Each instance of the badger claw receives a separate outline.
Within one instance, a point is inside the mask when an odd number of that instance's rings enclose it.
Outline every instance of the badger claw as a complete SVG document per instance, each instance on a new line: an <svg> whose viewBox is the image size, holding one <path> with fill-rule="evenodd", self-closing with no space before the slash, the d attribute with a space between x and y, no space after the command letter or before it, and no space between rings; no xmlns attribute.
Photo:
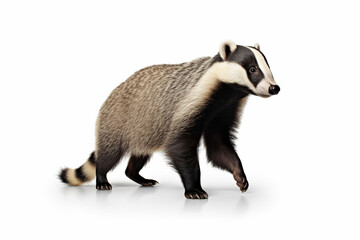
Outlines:
<svg viewBox="0 0 360 240"><path fill-rule="evenodd" d="M206 199L208 198L208 194L203 190L195 189L193 190L189 190L185 191L185 197L188 199Z"/></svg>
<svg viewBox="0 0 360 240"><path fill-rule="evenodd" d="M96 185L96 189L99 190L112 190L112 187L110 183L103 183L101 184L97 183Z"/></svg>
<svg viewBox="0 0 360 240"><path fill-rule="evenodd" d="M240 172L235 172L233 175L235 180L238 182L236 183L238 187L239 187L242 192L246 192L249 186L249 184L245 175L244 174L240 174Z"/></svg>

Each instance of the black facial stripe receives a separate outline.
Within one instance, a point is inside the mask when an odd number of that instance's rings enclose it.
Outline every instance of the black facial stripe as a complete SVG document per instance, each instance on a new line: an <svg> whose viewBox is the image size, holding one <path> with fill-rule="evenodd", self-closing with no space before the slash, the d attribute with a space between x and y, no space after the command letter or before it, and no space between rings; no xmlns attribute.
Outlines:
<svg viewBox="0 0 360 240"><path fill-rule="evenodd" d="M259 83L264 77L264 75L260 68L258 64L255 56L253 52L249 49L245 47L241 46L238 45L236 50L230 54L228 58L227 59L228 61L237 63L241 65L246 71L249 79L255 87L259 84ZM258 70L254 73L250 73L249 70L251 67L254 67Z"/></svg>

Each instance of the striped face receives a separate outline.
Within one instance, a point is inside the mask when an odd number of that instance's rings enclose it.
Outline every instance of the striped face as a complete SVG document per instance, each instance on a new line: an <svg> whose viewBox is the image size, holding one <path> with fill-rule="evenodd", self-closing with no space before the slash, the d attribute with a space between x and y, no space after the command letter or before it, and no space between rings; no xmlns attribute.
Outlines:
<svg viewBox="0 0 360 240"><path fill-rule="evenodd" d="M253 47L247 47L236 45L231 42L224 42L220 48L220 57L224 60L219 63L218 69L222 69L219 72L219 79L224 82L232 83L236 83L249 89L252 94L264 97L268 97L272 95L276 95L280 90L279 86L275 82L269 66L265 57L261 52L258 44Z"/></svg>

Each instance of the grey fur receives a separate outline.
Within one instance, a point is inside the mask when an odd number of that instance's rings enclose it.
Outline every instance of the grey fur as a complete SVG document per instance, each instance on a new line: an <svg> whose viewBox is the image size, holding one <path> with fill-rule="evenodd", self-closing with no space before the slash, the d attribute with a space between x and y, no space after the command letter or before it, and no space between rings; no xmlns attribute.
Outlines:
<svg viewBox="0 0 360 240"><path fill-rule="evenodd" d="M113 146L121 146L125 151L135 155L141 155L150 154L162 148L168 139L178 132L179 127L188 125L190 118L191 111L181 119L175 117L175 113L183 108L182 102L189 94L191 90L198 81L210 67L212 63L212 58L206 57L189 62L173 65L157 65L148 67L138 71L114 90L101 108L98 118L97 123L96 153L104 151L109 152Z"/></svg>

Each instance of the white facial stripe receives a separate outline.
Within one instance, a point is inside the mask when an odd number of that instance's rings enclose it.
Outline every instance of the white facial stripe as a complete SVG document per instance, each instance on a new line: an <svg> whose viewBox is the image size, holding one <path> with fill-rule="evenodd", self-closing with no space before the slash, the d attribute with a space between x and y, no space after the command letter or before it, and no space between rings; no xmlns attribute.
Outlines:
<svg viewBox="0 0 360 240"><path fill-rule="evenodd" d="M242 66L237 63L231 62L217 62L219 63L215 63L212 67L212 70L216 73L216 77L221 81L227 83L236 83L240 85L248 87L248 88L254 92L256 92L255 88L248 78L246 71Z"/></svg>
<svg viewBox="0 0 360 240"><path fill-rule="evenodd" d="M270 69L269 68L262 54L257 50L248 47L253 53L254 54L258 64L260 68L264 75L265 80L270 82L271 84L276 85L275 80L274 82L273 76Z"/></svg>

